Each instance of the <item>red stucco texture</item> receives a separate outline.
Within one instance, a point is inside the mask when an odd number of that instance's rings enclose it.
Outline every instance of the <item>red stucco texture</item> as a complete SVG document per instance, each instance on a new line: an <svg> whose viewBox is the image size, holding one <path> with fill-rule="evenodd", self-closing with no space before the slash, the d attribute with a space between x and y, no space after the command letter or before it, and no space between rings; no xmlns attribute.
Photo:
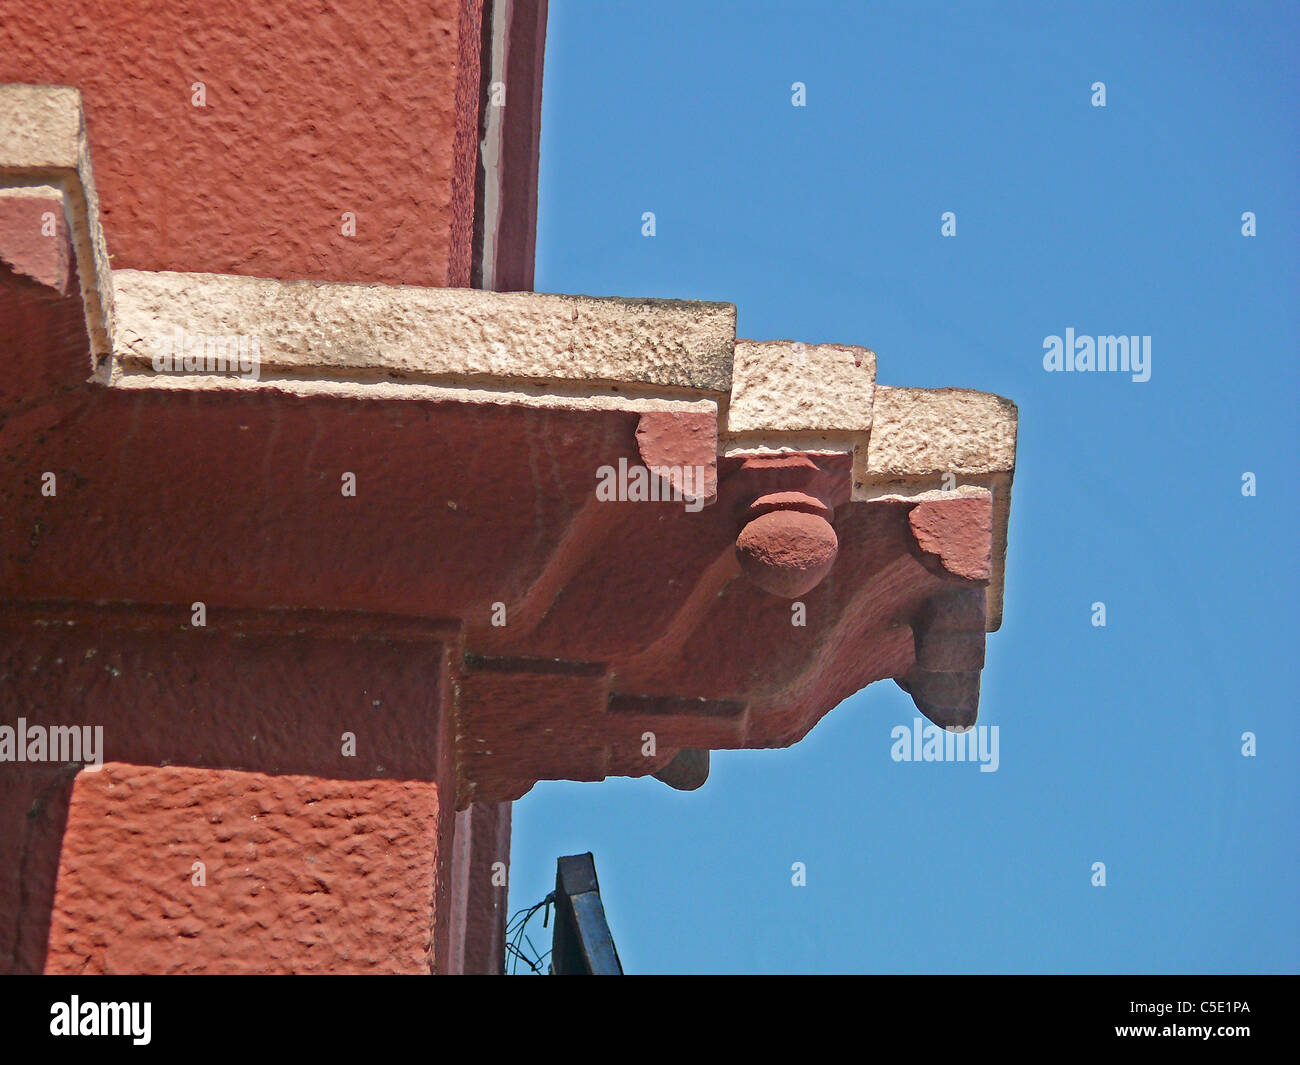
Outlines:
<svg viewBox="0 0 1300 1065"><path fill-rule="evenodd" d="M105 232L114 267L437 286L470 284L478 123L481 0L388 0L378 9L372 0L286 0L272 5L236 0L173 0L165 5L132 0L81 0L52 8L26 0L0 0L0 82L71 85L82 91ZM355 236L343 235L343 214L355 214ZM204 85L205 107L192 104L197 82Z"/></svg>
<svg viewBox="0 0 1300 1065"><path fill-rule="evenodd" d="M77 777L63 841L46 964L49 973L426 973L432 970L433 916L440 804L436 784L379 780L363 782L112 763Z"/></svg>
<svg viewBox="0 0 1300 1065"><path fill-rule="evenodd" d="M118 766L71 777L68 765L7 764L0 781L0 970L65 972L446 972L450 845L455 789L444 649L426 626L414 626L406 639L366 637L352 621L305 614L277 621L254 615L216 640L185 640L183 631L140 607L65 616L47 604L34 614L21 607L0 609L0 693L31 727L52 726L72 714L122 741L107 758ZM188 853L207 867L208 881L199 895L175 864Z"/></svg>
<svg viewBox="0 0 1300 1065"><path fill-rule="evenodd" d="M72 293L73 264L74 260L61 198L56 197L25 196L0 198L0 268L32 281L64 295Z"/></svg>

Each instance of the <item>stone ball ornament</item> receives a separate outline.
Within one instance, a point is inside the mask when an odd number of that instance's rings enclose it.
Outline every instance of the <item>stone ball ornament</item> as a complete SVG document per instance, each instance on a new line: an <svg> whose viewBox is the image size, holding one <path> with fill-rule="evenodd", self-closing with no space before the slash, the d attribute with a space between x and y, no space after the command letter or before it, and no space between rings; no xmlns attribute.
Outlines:
<svg viewBox="0 0 1300 1065"><path fill-rule="evenodd" d="M743 573L753 584L778 597L793 599L810 591L818 585L830 570L838 554L840 542L830 521L833 515L829 507L812 496L797 492L784 492L758 499L749 509L747 522L737 537L736 552Z"/></svg>

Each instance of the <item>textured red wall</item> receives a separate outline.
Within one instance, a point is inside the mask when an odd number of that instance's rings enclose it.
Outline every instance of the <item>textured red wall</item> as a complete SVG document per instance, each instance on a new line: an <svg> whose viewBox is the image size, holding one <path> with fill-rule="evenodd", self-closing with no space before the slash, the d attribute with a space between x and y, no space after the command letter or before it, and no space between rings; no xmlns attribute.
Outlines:
<svg viewBox="0 0 1300 1065"><path fill-rule="evenodd" d="M437 885L440 804L437 785L425 782L379 780L353 781L112 763L77 776L64 837L45 968L48 973L428 973L434 968L433 900ZM206 884L194 884L194 862L203 862Z"/></svg>
<svg viewBox="0 0 1300 1065"><path fill-rule="evenodd" d="M29 726L100 725L105 769L79 772L66 764L15 763L0 770L0 972L442 972L448 969L455 778L445 647L424 627L403 640L390 624L376 634L377 617L234 615L217 608L203 629L158 623L166 614L135 606L64 614L47 604L0 608L0 720L11 726L20 715ZM190 883L195 860L206 864L207 885ZM343 750L345 731L355 739L354 752Z"/></svg>
<svg viewBox="0 0 1300 1065"><path fill-rule="evenodd" d="M74 85L82 91L107 242L115 268L231 273L282 278L463 286L470 283L478 129L481 0L284 0L270 5L228 0L84 0L52 6L24 0L0 0L0 82ZM356 214L356 236L341 234L343 212ZM206 86L206 107L193 107L191 85Z"/></svg>

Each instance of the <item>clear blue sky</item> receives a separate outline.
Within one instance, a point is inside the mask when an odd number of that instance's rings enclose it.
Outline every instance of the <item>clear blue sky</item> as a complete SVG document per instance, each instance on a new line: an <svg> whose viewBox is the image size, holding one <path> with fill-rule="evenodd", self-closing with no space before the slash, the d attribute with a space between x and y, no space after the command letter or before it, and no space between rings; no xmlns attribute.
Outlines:
<svg viewBox="0 0 1300 1065"><path fill-rule="evenodd" d="M1003 629L989 638L980 723L1000 726L1000 769L890 761L890 729L916 716L910 699L889 681L847 700L791 750L717 753L703 790L677 794L652 779L540 784L514 808L511 911L539 900L553 885L557 855L593 850L616 943L629 972L1294 972L1300 969L1300 682L1297 667L1297 203L1297 4L995 4L551 1L545 74L537 289L571 293L726 300L738 306L740 336L861 344L877 350L882 384L972 387L1014 398L1021 414ZM1044 372L1043 339L1065 332L1152 336L1152 379ZM957 237L940 237L942 212L957 213ZM1107 107L1090 106L1092 82L1106 83ZM1257 733L1258 756L1242 757L1242 732ZM1242 237L1242 212L1256 212L1258 236ZM657 236L641 237L642 212L656 212ZM1091 886L1092 862L1106 862L1107 887ZM807 107L791 107L794 81L807 84ZM807 864L807 887L791 886L794 861ZM1091 625L1093 602L1106 603L1107 627ZM1245 471L1257 475L1257 497L1242 497Z"/></svg>

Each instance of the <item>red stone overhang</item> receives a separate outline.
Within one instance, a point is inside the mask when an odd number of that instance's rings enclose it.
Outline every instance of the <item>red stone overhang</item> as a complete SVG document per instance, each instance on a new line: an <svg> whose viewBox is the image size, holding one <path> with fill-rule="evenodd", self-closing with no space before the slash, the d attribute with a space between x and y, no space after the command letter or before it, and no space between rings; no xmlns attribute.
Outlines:
<svg viewBox="0 0 1300 1065"><path fill-rule="evenodd" d="M453 771L459 804L520 797L535 781L659 773L679 787L701 783L697 750L790 746L843 699L876 680L895 678L930 719L948 728L975 722L986 632L998 627L1015 439L1015 406L979 392L877 387L875 354L863 347L737 341L731 305L269 280L228 275L112 271L99 227L79 99L73 89L0 86L0 565L3 684L17 705L78 706L85 719L107 722L105 760L353 778L429 779ZM257 375L158 372L152 358L177 329L193 338L257 337ZM704 469L702 480L665 472L646 481L677 502L598 499L600 469ZM366 758L340 759L337 738L363 700L386 711L367 723ZM265 728L222 730L222 712L235 704L265 708ZM204 603L206 625L192 625L193 604Z"/></svg>

